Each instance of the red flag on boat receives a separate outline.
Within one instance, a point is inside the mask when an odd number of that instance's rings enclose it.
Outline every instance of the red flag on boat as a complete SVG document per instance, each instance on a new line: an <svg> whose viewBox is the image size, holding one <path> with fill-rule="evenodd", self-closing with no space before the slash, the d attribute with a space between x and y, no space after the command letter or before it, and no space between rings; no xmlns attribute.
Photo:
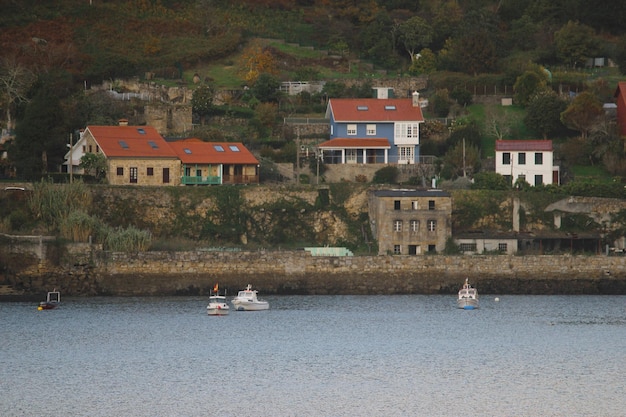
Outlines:
<svg viewBox="0 0 626 417"><path fill-rule="evenodd" d="M217 282L214 287L213 291L216 293L218 292L218 288L219 286Z"/></svg>

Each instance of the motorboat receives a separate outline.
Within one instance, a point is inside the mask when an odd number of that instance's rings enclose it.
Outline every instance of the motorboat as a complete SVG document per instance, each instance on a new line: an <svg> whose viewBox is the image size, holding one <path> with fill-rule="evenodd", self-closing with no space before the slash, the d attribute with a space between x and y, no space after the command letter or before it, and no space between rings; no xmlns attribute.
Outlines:
<svg viewBox="0 0 626 417"><path fill-rule="evenodd" d="M209 297L209 303L207 307L207 314L213 316L219 316L228 315L230 308L229 304L227 303L226 296L219 294L219 286L217 283Z"/></svg>
<svg viewBox="0 0 626 417"><path fill-rule="evenodd" d="M478 293L476 289L469 282L468 278L466 278L463 287L459 290L458 295L457 304L459 308L467 310L471 310L475 309L479 307L478 297Z"/></svg>
<svg viewBox="0 0 626 417"><path fill-rule="evenodd" d="M51 292L47 292L47 296L45 301L41 301L38 306L38 310L50 310L56 308L60 303L60 292L55 289Z"/></svg>
<svg viewBox="0 0 626 417"><path fill-rule="evenodd" d="M237 296L232 299L232 303L236 311L252 311L269 310L269 303L266 301L257 299L257 295L258 291L253 289L249 283L245 290L242 290L238 292Z"/></svg>

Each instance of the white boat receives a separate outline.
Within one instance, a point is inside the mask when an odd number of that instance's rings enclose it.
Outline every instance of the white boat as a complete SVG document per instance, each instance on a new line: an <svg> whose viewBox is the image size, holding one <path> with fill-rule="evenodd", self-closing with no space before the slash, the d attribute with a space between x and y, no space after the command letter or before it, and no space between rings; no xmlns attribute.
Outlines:
<svg viewBox="0 0 626 417"><path fill-rule="evenodd" d="M459 308L467 310L471 310L475 309L479 307L478 297L478 293L476 289L469 284L468 278L467 277L463 286L459 291L458 294L457 304Z"/></svg>
<svg viewBox="0 0 626 417"><path fill-rule="evenodd" d="M232 303L236 311L252 311L269 310L269 303L266 301L257 299L257 290L252 290L249 283L245 290L242 290L238 292L237 296L232 299Z"/></svg>
<svg viewBox="0 0 626 417"><path fill-rule="evenodd" d="M219 287L217 283L209 297L209 303L207 307L207 314L214 316L221 316L226 315L230 312L230 307L226 300L226 297L222 295L219 295Z"/></svg>
<svg viewBox="0 0 626 417"><path fill-rule="evenodd" d="M55 309L59 304L60 306L60 292L55 289L51 292L48 292L47 295L46 301L41 301L38 306L38 310L46 310Z"/></svg>

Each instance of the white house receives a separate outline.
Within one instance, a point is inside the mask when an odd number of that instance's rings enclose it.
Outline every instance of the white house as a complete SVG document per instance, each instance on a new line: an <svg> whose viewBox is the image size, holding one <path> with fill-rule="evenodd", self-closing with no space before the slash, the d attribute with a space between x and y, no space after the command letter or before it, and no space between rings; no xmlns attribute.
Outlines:
<svg viewBox="0 0 626 417"><path fill-rule="evenodd" d="M495 171L503 176L513 183L521 178L531 185L535 186L540 185L560 184L560 172L559 167L554 165L553 146L551 140L497 140L495 146Z"/></svg>

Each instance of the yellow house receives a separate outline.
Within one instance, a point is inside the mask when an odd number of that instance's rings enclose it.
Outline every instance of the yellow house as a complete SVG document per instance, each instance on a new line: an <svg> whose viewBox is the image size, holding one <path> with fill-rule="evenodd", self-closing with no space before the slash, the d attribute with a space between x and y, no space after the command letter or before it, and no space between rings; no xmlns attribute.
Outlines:
<svg viewBox="0 0 626 417"><path fill-rule="evenodd" d="M151 126L128 126L123 124L119 126L88 126L83 134L82 145L85 153L102 153L107 159L107 179L109 184L116 185L169 186L168 185L180 185L180 167L181 163L177 155L161 135Z"/></svg>

